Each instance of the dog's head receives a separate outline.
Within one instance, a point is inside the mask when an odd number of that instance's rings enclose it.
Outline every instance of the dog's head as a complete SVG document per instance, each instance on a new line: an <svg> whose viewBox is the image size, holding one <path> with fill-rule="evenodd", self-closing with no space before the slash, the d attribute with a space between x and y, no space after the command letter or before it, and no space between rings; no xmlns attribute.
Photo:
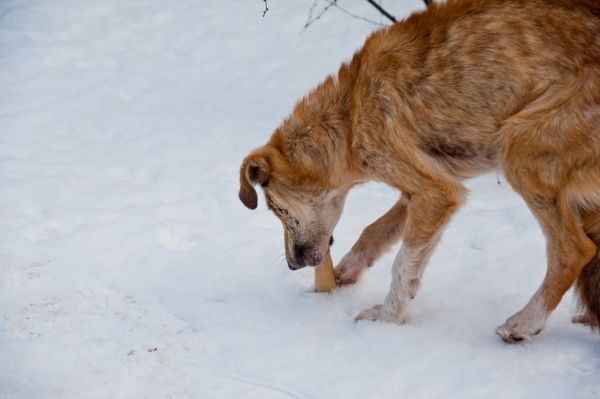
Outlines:
<svg viewBox="0 0 600 399"><path fill-rule="evenodd" d="M325 259L333 242L332 233L341 215L347 193L352 186L365 180L362 170L356 167L354 158L350 154L350 137L351 126L349 93L346 89L352 77L347 66L342 68L338 77L329 77L307 96L297 103L292 114L276 130L266 145L254 151L244 159L240 173L240 188L239 197L246 207L254 210L257 206L257 194L253 186L258 185L262 187L268 208L281 220L284 230L285 251L289 267L293 270L306 266L317 266Z"/></svg>
<svg viewBox="0 0 600 399"><path fill-rule="evenodd" d="M240 189L239 196L244 205L250 209L257 208L257 194L253 186L260 185L264 193L267 206L283 223L286 258L290 269L294 270L307 266L318 266L326 256L333 241L332 233L340 217L348 190L331 188L324 174L294 165L272 142L252 152L243 162L240 172Z"/></svg>

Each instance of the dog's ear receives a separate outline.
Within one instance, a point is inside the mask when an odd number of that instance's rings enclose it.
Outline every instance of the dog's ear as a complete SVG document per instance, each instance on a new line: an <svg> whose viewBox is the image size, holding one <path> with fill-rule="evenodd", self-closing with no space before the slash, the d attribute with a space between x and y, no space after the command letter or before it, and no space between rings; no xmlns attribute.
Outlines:
<svg viewBox="0 0 600 399"><path fill-rule="evenodd" d="M265 185L267 183L271 170L271 168L268 162L263 156L251 155L244 160L240 172L240 185L239 198L246 207L250 209L256 209L258 200L256 191L253 186L257 184Z"/></svg>

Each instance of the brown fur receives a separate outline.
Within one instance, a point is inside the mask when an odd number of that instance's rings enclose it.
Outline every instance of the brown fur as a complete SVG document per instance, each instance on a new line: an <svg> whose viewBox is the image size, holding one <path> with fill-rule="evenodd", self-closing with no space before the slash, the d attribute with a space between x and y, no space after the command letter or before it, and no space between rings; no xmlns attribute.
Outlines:
<svg viewBox="0 0 600 399"><path fill-rule="evenodd" d="M538 220L547 240L548 272L538 292L523 310L507 320L497 331L508 343L530 338L543 328L546 318L575 281L587 319L597 328L600 324L600 262L596 256L600 230L600 2L589 0L450 0L445 4L435 4L399 23L373 33L349 63L344 63L336 76L331 76L300 102L267 143L244 159L240 174L240 199L252 210L258 204L253 185L262 184L268 205L284 223L287 258L291 268L317 264L328 252L328 242L341 213L346 194L352 186L369 180L382 181L404 193L397 205L365 230L350 252L335 269L341 283L351 283L386 250L403 236L403 248L395 261L392 288L382 306L365 311L359 318L401 322L407 296L414 296L424 268L446 224L467 196L461 180L493 170L502 170L513 188L521 194Z"/></svg>

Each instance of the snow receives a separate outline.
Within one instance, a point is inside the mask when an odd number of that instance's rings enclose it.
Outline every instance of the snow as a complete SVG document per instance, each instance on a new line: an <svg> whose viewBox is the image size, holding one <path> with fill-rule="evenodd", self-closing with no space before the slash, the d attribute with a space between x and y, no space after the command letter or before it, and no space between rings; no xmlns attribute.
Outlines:
<svg viewBox="0 0 600 399"><path fill-rule="evenodd" d="M296 101L352 55L375 26L353 18L333 8L304 30L312 1L269 2L269 10L263 19L264 2L110 0L4 0L0 5L0 277L0 398L473 398L600 398L600 338L585 327L569 323L575 305L570 292L549 320L547 329L531 342L507 346L494 333L494 328L526 304L541 282L545 271L545 245L540 229L524 204L503 179L491 174L470 181L470 201L452 221L428 267L421 290L403 326L353 321L357 313L382 301L389 287L392 252L384 258L356 285L328 294L314 294L312 270L288 271L283 255L282 228L260 198L258 211L247 211L237 198L239 163L249 151L265 142ZM352 191L335 234L334 260L342 258L368 224L387 211L399 194L380 184L367 184ZM365 1L347 0L339 4L360 15L385 22ZM383 3L400 17L422 8L421 0Z"/></svg>

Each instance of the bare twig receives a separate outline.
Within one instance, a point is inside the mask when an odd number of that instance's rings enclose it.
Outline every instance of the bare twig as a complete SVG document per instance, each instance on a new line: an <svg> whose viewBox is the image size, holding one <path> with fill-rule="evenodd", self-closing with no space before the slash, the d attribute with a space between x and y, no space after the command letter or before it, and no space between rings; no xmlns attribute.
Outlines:
<svg viewBox="0 0 600 399"><path fill-rule="evenodd" d="M397 22L395 18L395 17L390 14L382 7L374 1L372 0L367 0L367 2L368 2L374 7L382 14L389 19L392 23L396 23ZM428 0L426 0L426 5Z"/></svg>
<svg viewBox="0 0 600 399"><path fill-rule="evenodd" d="M357 15L345 9L340 6L337 0L322 0L327 4L316 17L313 18L313 12L316 8L319 0L315 0L310 8L307 21L303 29L305 30L313 23L321 18L321 16L331 8L334 7L356 19L357 19L380 26L386 25ZM379 4L373 0L365 0L369 3L379 11L379 12L393 23L397 22L396 18L387 11ZM433 3L433 0L423 0L427 7L428 6ZM265 14L268 9L266 7ZM266 0L264 0L266 5Z"/></svg>
<svg viewBox="0 0 600 399"><path fill-rule="evenodd" d="M354 18L357 19L376 25L380 26L384 26L384 24L362 17L352 13L345 9L340 6L339 7L339 3L335 3L335 7L341 11ZM331 4L334 0L323 0Z"/></svg>
<svg viewBox="0 0 600 399"><path fill-rule="evenodd" d="M317 1L318 0L315 0L315 2L311 8L309 12L309 18L307 22L304 27L304 29L305 29L314 22L316 21L326 12L332 7L336 5L337 0L333 0L329 2L329 3L315 18L311 19L312 15L312 12L316 5Z"/></svg>
<svg viewBox="0 0 600 399"><path fill-rule="evenodd" d="M268 10L268 7L267 0L264 0L265 4L265 9L263 13L263 17L265 16Z"/></svg>
<svg viewBox="0 0 600 399"><path fill-rule="evenodd" d="M322 0L327 4L324 8L316 17L312 17L313 12L316 7L319 0L314 0L313 4L309 10L309 14L307 22L304 27L304 30L310 25L316 21L327 11L331 8L334 7L352 17L375 25L381 26L385 25L380 23L357 15L352 13L344 8L340 6L337 0Z"/></svg>
<svg viewBox="0 0 600 399"><path fill-rule="evenodd" d="M309 25L310 21L312 21L312 16L313 12L316 7L319 0L314 0L313 4L312 5L309 10L308 15L307 22L304 27L305 30L308 25Z"/></svg>

